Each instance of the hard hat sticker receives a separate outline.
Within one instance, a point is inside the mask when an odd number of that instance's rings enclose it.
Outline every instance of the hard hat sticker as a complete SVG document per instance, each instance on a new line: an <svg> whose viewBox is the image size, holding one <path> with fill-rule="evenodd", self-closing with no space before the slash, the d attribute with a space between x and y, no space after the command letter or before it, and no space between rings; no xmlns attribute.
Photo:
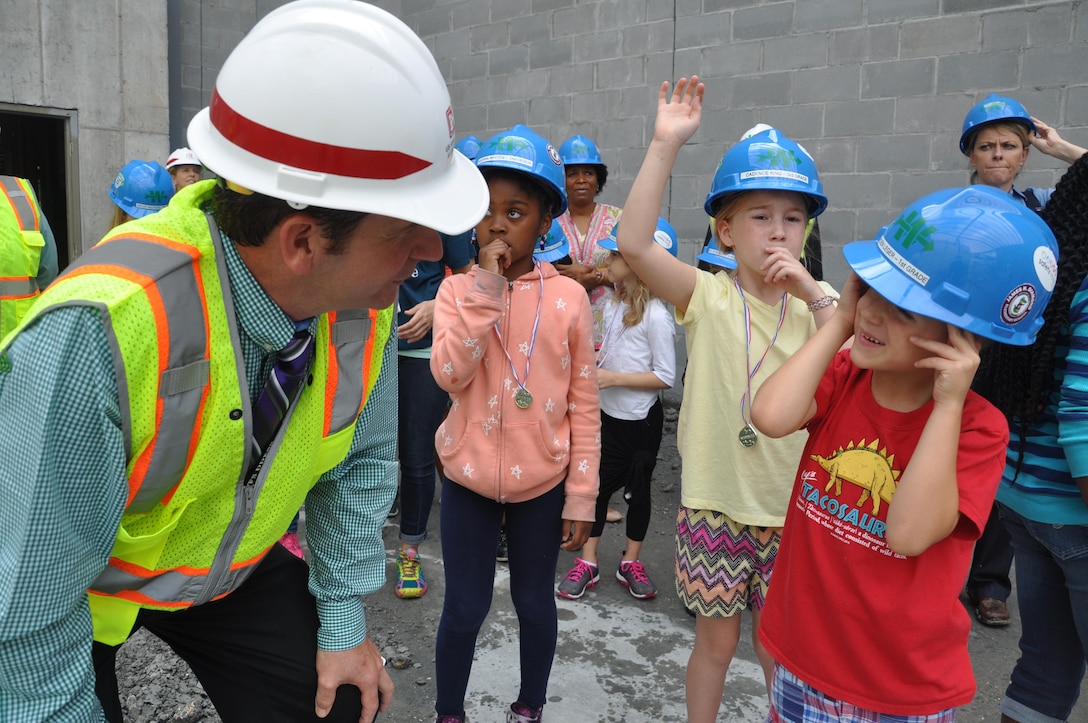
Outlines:
<svg viewBox="0 0 1088 723"><path fill-rule="evenodd" d="M1057 260L1052 250L1046 246L1040 246L1036 248L1033 256L1035 268L1040 282L1046 291L1052 292L1056 285L1057 269Z"/></svg>
<svg viewBox="0 0 1088 723"><path fill-rule="evenodd" d="M883 235L877 243L879 249L884 256L894 265L906 274L923 286L927 285L930 279L929 275L914 265L901 255L889 244Z"/></svg>
<svg viewBox="0 0 1088 723"><path fill-rule="evenodd" d="M1034 286L1030 284L1022 284L1014 289L1006 296L1001 308L1001 318L1006 324L1013 325L1023 320L1035 305L1037 292Z"/></svg>
<svg viewBox="0 0 1088 723"><path fill-rule="evenodd" d="M799 182L805 184L809 184L809 177L803 174L784 170L772 169L761 169L742 172L740 176L741 181L756 178L783 178Z"/></svg>
<svg viewBox="0 0 1088 723"><path fill-rule="evenodd" d="M563 165L560 155L556 148L549 143L547 146L547 152L550 158L555 165L559 166Z"/></svg>
<svg viewBox="0 0 1088 723"><path fill-rule="evenodd" d="M531 170L534 166L534 161L530 159L520 156L505 154L495 154L486 156L477 159L477 164L481 166L489 165L499 163L509 163L525 167Z"/></svg>
<svg viewBox="0 0 1088 723"><path fill-rule="evenodd" d="M654 241L659 245L667 249L671 249L673 245L673 242L666 231L658 229L654 234Z"/></svg>

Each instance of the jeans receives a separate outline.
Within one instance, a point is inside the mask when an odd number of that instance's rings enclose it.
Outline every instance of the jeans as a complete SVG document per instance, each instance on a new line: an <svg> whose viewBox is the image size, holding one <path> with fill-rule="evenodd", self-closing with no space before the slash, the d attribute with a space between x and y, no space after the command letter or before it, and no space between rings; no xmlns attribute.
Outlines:
<svg viewBox="0 0 1088 723"><path fill-rule="evenodd" d="M436 712L440 715L463 715L465 697L478 634L490 609L494 585L496 547L504 513L509 549L510 592L519 622L521 684L517 700L533 708L543 707L557 641L557 613L554 590L556 565L559 551L565 485L561 484L538 497L519 503L500 504L445 478L442 487L441 520L441 543L445 569L446 591L436 641ZM493 690L498 690L498 681L490 681Z"/></svg>
<svg viewBox="0 0 1088 723"><path fill-rule="evenodd" d="M1021 655L1014 668L1001 711L1021 723L1046 723L1066 720L1078 698L1085 673L1088 647L1088 525L1056 525L1028 520L1005 505L999 505L999 511L1010 533L1015 558L1016 586L1023 632L1019 644Z"/></svg>
<svg viewBox="0 0 1088 723"><path fill-rule="evenodd" d="M426 539L428 519L434 499L436 479L434 442L435 434L443 419L449 403L449 395L438 386L431 374L429 360L400 356L399 361L399 438L401 514L400 541L410 543L419 543Z"/></svg>

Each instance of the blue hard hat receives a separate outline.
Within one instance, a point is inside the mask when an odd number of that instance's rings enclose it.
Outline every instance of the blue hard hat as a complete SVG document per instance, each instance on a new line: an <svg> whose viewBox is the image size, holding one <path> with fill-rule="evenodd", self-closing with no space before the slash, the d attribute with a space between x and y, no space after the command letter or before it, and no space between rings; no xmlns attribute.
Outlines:
<svg viewBox="0 0 1088 723"><path fill-rule="evenodd" d="M546 189L553 200L550 210L553 217L561 215L567 208L564 167L558 152L552 144L527 126L519 124L512 128L495 135L482 144L476 159L476 165L480 168L503 168L525 173Z"/></svg>
<svg viewBox="0 0 1088 723"><path fill-rule="evenodd" d="M728 270L737 269L738 265L734 252L730 252L722 251L713 237L708 239L701 252L695 256L697 262L700 261L721 268Z"/></svg>
<svg viewBox="0 0 1088 723"><path fill-rule="evenodd" d="M559 153L564 165L604 165L598 148L592 140L582 135L575 135L568 139L560 146Z"/></svg>
<svg viewBox="0 0 1088 723"><path fill-rule="evenodd" d="M961 152L965 155L969 155L970 151L967 142L969 137L984 125L997 122L1005 122L1018 123L1027 127L1033 134L1037 134L1036 127L1025 107L1016 99L991 94L971 108L964 120L959 144Z"/></svg>
<svg viewBox="0 0 1088 723"><path fill-rule="evenodd" d="M544 241L534 249L533 255L536 260L552 262L569 255L570 245L566 235L557 220L553 220L550 228L546 235Z"/></svg>
<svg viewBox="0 0 1088 723"><path fill-rule="evenodd" d="M459 141L455 144L455 148L472 161L475 159L481 146L481 141L473 135L469 135Z"/></svg>
<svg viewBox="0 0 1088 723"><path fill-rule="evenodd" d="M813 159L801 146L773 127L743 139L725 153L716 171L704 205L705 211L712 216L718 201L729 194L753 190L775 190L799 192L811 200L811 216L817 216L824 211L828 203Z"/></svg>
<svg viewBox="0 0 1088 723"><path fill-rule="evenodd" d="M889 302L909 312L940 320L985 338L1017 346L1029 346L1044 323L1042 315L1056 284L1058 246L1053 233L1040 216L998 189L977 185L938 191L913 202L873 241L857 241L846 245L843 250L846 261L859 277Z"/></svg>
<svg viewBox="0 0 1088 723"><path fill-rule="evenodd" d="M653 241L667 250L675 257L678 252L678 239L675 230L665 218L659 216L653 237ZM619 251L617 241L616 241L620 222L616 222L609 236L597 242L600 247L610 251Z"/></svg>
<svg viewBox="0 0 1088 723"><path fill-rule="evenodd" d="M140 218L159 211L167 205L174 192L173 180L166 168L154 161L133 160L126 164L117 174L108 192L111 200L126 213L133 218Z"/></svg>

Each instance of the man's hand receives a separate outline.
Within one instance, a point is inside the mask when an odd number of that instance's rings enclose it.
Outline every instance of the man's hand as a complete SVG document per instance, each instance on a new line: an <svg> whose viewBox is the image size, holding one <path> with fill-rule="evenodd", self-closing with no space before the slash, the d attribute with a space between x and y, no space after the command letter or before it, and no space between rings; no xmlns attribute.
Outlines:
<svg viewBox="0 0 1088 723"><path fill-rule="evenodd" d="M379 711L387 710L392 700L394 688L391 678L385 670L381 655L368 636L359 646L343 651L318 651L316 662L318 677L318 688L315 703L315 713L320 718L326 717L332 708L338 687L347 684L356 686L361 693L362 705L361 723L371 723Z"/></svg>

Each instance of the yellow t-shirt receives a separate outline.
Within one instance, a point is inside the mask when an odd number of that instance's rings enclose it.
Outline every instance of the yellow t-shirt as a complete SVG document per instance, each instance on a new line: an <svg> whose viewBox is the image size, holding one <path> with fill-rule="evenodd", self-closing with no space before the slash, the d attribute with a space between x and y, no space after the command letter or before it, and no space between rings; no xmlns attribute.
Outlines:
<svg viewBox="0 0 1088 723"><path fill-rule="evenodd" d="M721 511L740 524L773 527L782 527L796 470L808 433L803 430L777 440L759 434L755 446L745 448L737 438L745 423L740 407L747 390L747 367L755 368L775 334L782 306L770 306L748 294L744 296L751 316L751 343L748 350L749 364L745 361L746 339L744 305L730 274L699 271L695 289L685 313L676 312L677 322L684 326L688 361L678 425L678 446L682 461L681 503L688 508ZM815 322L805 302L788 295L786 313L778 337L752 380L751 392L753 399L759 385L816 331ZM819 283L828 294L838 295L828 283ZM750 410L746 402L744 414L750 420Z"/></svg>

